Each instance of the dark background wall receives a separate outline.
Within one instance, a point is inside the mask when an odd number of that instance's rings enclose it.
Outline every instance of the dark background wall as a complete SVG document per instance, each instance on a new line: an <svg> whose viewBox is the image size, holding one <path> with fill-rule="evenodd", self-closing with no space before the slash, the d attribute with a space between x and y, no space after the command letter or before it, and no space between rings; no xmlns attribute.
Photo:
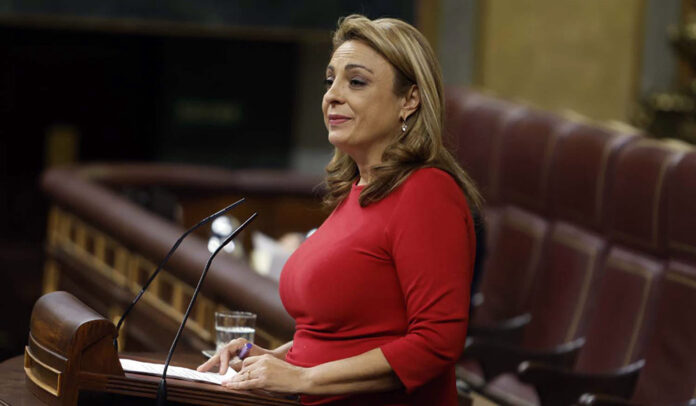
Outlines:
<svg viewBox="0 0 696 406"><path fill-rule="evenodd" d="M306 0L300 1L282 0L198 0L194 2L183 0L104 0L97 2L89 0L21 0L9 1L5 0L0 5L0 12L18 14L65 16L74 17L100 17L114 19L140 19L152 21L165 21L181 23L193 23L201 25L252 26L272 28L318 29L329 30L334 29L338 17L354 13L364 14L371 18L386 16L397 17L412 22L414 14L414 0Z"/></svg>
<svg viewBox="0 0 696 406"><path fill-rule="evenodd" d="M414 1L316 1L301 2L286 0L244 1L104 1L66 0L62 1L0 1L0 290L0 360L19 353L25 343L31 307L40 294L47 205L38 187L40 173L48 166L59 162L134 161L190 162L229 167L287 167L296 138L298 100L307 100L301 95L321 88L322 79L297 81L305 62L299 49L312 49L328 58L330 31L340 16L358 12L372 17L391 16L413 21Z"/></svg>

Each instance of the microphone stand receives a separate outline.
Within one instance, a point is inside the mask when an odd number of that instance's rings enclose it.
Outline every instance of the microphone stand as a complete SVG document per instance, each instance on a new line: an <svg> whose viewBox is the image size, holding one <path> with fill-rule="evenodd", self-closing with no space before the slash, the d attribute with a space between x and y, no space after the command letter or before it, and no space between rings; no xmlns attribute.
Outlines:
<svg viewBox="0 0 696 406"><path fill-rule="evenodd" d="M254 213L229 236L213 253L209 258L198 282L183 318L172 344L164 364L162 376L158 389L157 398L157 405L162 406L166 405L167 392L166 379L166 373L177 344L180 338L197 296L201 289L203 281L208 273L210 265L215 257L222 249L226 245L230 242L252 221L256 218L257 213Z"/></svg>
<svg viewBox="0 0 696 406"><path fill-rule="evenodd" d="M192 232L204 225L210 222L221 215L226 213L239 205L245 201L245 197L240 199L219 211L207 217L188 230L177 240L168 253L156 269L150 276L137 295L131 303L126 309L119 320L116 326L116 334L113 341L115 349L118 350L118 338L120 328L128 315L135 305L140 299L158 274L185 238Z"/></svg>

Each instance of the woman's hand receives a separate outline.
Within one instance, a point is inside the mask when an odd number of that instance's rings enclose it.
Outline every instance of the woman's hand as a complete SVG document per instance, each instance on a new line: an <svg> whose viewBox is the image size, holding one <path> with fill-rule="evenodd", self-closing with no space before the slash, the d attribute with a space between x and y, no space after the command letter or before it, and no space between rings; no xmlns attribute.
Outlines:
<svg viewBox="0 0 696 406"><path fill-rule="evenodd" d="M209 371L219 364L219 373L224 374L227 372L228 366L239 372L242 367L242 360L237 356L239 352L249 341L243 338L239 338L231 341L206 362L199 366L198 365L197 371L202 372ZM272 355L275 353L258 346L253 345L248 354L248 357L259 356L267 354Z"/></svg>
<svg viewBox="0 0 696 406"><path fill-rule="evenodd" d="M233 376L230 380L221 382L223 386L231 389L242 390L262 389L275 392L284 393L300 393L309 392L309 386L311 383L308 373L309 369L295 366L288 363L269 354L265 354L260 356L252 356L244 359L242 368L237 375Z"/></svg>

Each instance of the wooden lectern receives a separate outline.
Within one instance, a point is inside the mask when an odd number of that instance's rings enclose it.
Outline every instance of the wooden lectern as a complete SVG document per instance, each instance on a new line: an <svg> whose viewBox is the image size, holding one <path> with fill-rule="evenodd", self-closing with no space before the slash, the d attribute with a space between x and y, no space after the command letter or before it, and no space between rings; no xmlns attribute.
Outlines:
<svg viewBox="0 0 696 406"><path fill-rule="evenodd" d="M76 405L81 392L95 392L155 399L160 377L124 372L113 344L116 332L114 324L100 315L67 292L54 292L42 296L35 304L32 312L28 345L25 349L24 364L27 387L45 403L51 405ZM167 379L168 400L199 405L298 405L296 401L248 392L232 391L213 384L191 382L177 379Z"/></svg>

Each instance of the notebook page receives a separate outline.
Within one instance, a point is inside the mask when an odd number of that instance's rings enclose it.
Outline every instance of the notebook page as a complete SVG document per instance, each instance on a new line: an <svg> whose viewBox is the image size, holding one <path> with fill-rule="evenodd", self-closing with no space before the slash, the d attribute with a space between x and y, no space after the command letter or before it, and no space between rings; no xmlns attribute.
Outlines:
<svg viewBox="0 0 696 406"><path fill-rule="evenodd" d="M177 378L186 380L203 382L221 385L223 380L229 380L232 376L236 375L236 371L230 367L225 375L221 375L216 372L199 372L195 370L187 368L174 366L170 365L167 371L167 378ZM137 361L129 359L120 359L121 365L124 371L144 374L161 376L165 365L161 364Z"/></svg>

